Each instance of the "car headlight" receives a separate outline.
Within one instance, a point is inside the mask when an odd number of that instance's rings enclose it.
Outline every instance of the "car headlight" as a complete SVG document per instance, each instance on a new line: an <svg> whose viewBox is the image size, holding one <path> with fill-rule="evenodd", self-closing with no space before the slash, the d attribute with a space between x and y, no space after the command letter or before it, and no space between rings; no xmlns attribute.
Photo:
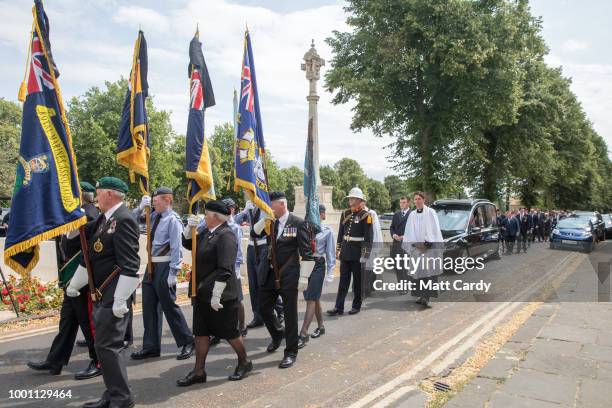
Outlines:
<svg viewBox="0 0 612 408"><path fill-rule="evenodd" d="M552 233L555 234L559 234L559 230L555 228L556 229L553 229Z"/></svg>

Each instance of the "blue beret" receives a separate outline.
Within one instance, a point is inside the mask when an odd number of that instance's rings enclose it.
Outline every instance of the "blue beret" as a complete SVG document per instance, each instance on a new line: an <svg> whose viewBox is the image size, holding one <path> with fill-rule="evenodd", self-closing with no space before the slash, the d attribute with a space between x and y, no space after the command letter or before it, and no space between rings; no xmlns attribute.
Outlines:
<svg viewBox="0 0 612 408"><path fill-rule="evenodd" d="M173 190L171 188L167 187L160 187L154 191L152 195L153 197L158 195L173 194Z"/></svg>

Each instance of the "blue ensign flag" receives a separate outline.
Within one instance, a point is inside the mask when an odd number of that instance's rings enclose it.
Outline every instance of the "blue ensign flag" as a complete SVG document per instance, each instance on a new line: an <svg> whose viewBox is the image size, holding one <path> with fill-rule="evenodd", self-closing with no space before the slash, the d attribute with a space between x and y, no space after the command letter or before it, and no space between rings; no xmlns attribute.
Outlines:
<svg viewBox="0 0 612 408"><path fill-rule="evenodd" d="M4 262L14 270L24 275L30 272L38 262L40 241L47 240L77 228L86 223L86 217L81 207L80 190L75 157L58 81L59 72L52 57L49 39L49 23L40 0L36 0L33 9L34 24L31 39L31 49L25 83L20 90L19 100L25 99L23 107L21 137L15 184L11 203L10 222L5 243Z"/></svg>
<svg viewBox="0 0 612 408"><path fill-rule="evenodd" d="M185 155L186 165L186 176L188 180L187 194L190 206L189 213L195 212L193 206L199 199L212 200L216 198L215 194L211 162L204 127L204 117L205 109L215 105L215 101L212 86L204 58L197 31L190 43L190 61L188 69L188 73L190 80L190 107L188 119L186 138L186 151Z"/></svg>
<svg viewBox="0 0 612 408"><path fill-rule="evenodd" d="M236 192L242 187L251 201L265 212L272 215L272 211L270 206L269 189L266 171L266 162L265 149L256 78L250 35L247 29L245 34L243 63L242 68L240 97L237 122L238 126L235 153L235 177L234 188Z"/></svg>

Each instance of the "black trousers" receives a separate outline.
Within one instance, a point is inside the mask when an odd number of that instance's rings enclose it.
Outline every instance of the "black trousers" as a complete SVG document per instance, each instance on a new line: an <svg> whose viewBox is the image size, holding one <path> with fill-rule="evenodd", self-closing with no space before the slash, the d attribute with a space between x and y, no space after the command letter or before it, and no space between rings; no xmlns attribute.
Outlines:
<svg viewBox="0 0 612 408"><path fill-rule="evenodd" d="M506 253L511 254L513 251L515 243L515 237L508 237L505 239L506 245Z"/></svg>
<svg viewBox="0 0 612 408"><path fill-rule="evenodd" d="M84 291L79 296L72 298L68 296L64 293L64 297L60 312L59 333L55 336L48 354L46 360L54 366L67 365L69 361L75 342L79 326L86 340L90 358L97 363L98 361L94 347L94 341L88 303L89 292Z"/></svg>
<svg viewBox="0 0 612 408"><path fill-rule="evenodd" d="M343 311L345 299L351 282L351 277L352 275L353 287L353 297L352 308L359 310L362 304L362 264L358 261L353 261L341 260L340 267L340 278L335 306L337 310Z"/></svg>
<svg viewBox="0 0 612 408"><path fill-rule="evenodd" d="M428 288L430 284L434 284L438 282L438 276L431 276L433 277L428 277L416 279L414 281L416 284L416 288L410 292L412 296L421 298L423 297L428 299L432 297L437 298L438 294L437 290L432 288Z"/></svg>
<svg viewBox="0 0 612 408"><path fill-rule="evenodd" d="M252 310L255 318L258 319L262 319L260 311L259 293L260 283L258 280L258 268L263 267L262 262L267 262L267 249L265 245L258 245L257 250L258 253L256 257L256 251L254 245L248 245L247 250L247 273L249 288L250 301ZM283 303L280 295L276 300L274 308L278 315L283 314Z"/></svg>
<svg viewBox="0 0 612 408"><path fill-rule="evenodd" d="M110 402L110 407L125 407L131 405L133 401L133 397L129 387L125 359L125 350L123 347L129 319L129 313L126 313L122 318L117 318L113 313L111 307L102 307L99 302L94 305L93 313L93 317L96 330L96 340L95 347L101 368L104 381L106 388L102 398Z"/></svg>
<svg viewBox="0 0 612 408"><path fill-rule="evenodd" d="M529 236L528 232L521 232L518 237L517 240L517 253L519 253L521 249L521 245L525 253L527 251Z"/></svg>
<svg viewBox="0 0 612 408"><path fill-rule="evenodd" d="M180 308L176 303L176 286L169 287L167 281L169 273L169 262L153 264L154 272L152 281L150 281L148 270L145 274L141 285L142 289L143 319L144 328L143 345L143 350L158 352L161 347L163 320L163 314L165 316L177 345L180 348L193 342L193 335Z"/></svg>
<svg viewBox="0 0 612 408"><path fill-rule="evenodd" d="M298 352L298 312L297 307L298 291L297 282L293 285L284 285L281 281L281 289L274 289L274 273L270 269L266 282L259 289L259 304L261 316L273 340L280 341L284 335L286 341L285 356L291 356L296 357ZM282 298L284 309L284 322L285 326L284 333L274 313L275 306L279 297Z"/></svg>

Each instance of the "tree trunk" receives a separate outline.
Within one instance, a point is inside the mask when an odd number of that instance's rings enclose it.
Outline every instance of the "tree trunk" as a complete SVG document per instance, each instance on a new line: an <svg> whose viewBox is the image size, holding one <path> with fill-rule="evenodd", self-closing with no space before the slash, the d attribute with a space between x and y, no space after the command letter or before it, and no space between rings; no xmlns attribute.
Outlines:
<svg viewBox="0 0 612 408"><path fill-rule="evenodd" d="M496 170L497 164L496 160L497 146L497 139L493 131L485 131L483 135L486 141L485 150L486 156L483 165L483 178L482 189L484 197L485 198L493 202L498 199L497 192L497 174Z"/></svg>

